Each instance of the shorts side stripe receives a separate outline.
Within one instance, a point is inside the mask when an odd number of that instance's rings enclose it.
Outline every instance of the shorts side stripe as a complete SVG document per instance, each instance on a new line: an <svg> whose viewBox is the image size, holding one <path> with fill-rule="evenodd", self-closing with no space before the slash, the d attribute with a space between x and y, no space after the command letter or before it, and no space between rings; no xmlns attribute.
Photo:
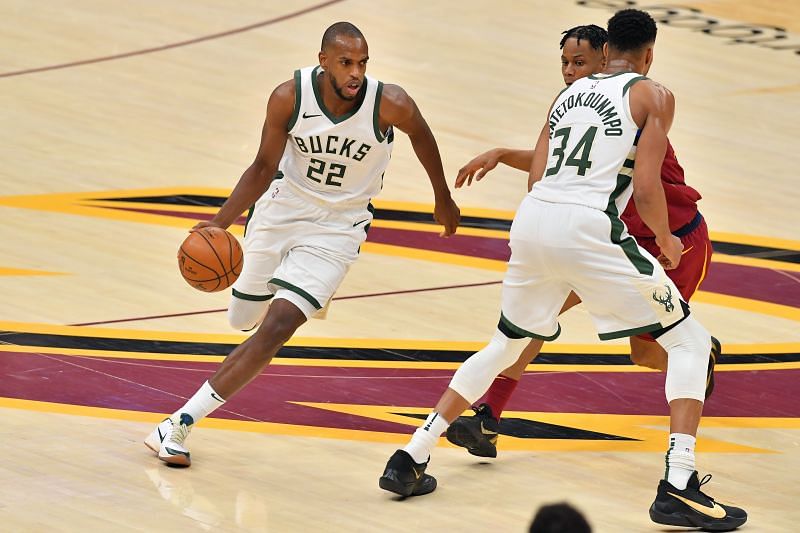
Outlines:
<svg viewBox="0 0 800 533"><path fill-rule="evenodd" d="M534 333L521 328L515 325L507 319L501 311L500 323L514 333L522 337L526 337L544 340L545 341L551 341L556 339L560 335L561 331L560 323L558 324L557 331L551 336L545 336Z"/></svg>
<svg viewBox="0 0 800 533"><path fill-rule="evenodd" d="M619 338L629 337L651 332L664 328L660 323L655 323L649 325L630 329L604 333L599 333L600 340L611 340Z"/></svg>
<svg viewBox="0 0 800 533"><path fill-rule="evenodd" d="M232 291L232 295L240 299L251 301L266 301L273 298L274 294L260 295L254 295L243 293L238 291L234 288Z"/></svg>
<svg viewBox="0 0 800 533"><path fill-rule="evenodd" d="M311 295L303 289L283 280L276 278L272 278L268 283L282 287L296 293L302 297L315 307L318 310L322 308L321 304Z"/></svg>

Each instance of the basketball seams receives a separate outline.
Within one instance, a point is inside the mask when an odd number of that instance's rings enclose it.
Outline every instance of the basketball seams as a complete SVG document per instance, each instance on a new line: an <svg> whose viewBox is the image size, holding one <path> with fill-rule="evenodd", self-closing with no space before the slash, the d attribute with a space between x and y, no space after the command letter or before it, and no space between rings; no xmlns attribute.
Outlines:
<svg viewBox="0 0 800 533"><path fill-rule="evenodd" d="M239 250L241 253L241 248L233 235L226 231L225 234L228 241L229 247L229 257L231 264L231 268L230 273L238 278L239 273L236 272L236 267L242 264L243 260L243 254L241 254L234 264L234 250Z"/></svg>
<svg viewBox="0 0 800 533"><path fill-rule="evenodd" d="M218 253L216 249L213 245L208 237L203 232L208 228L202 228L195 232L201 236L205 241L219 262L222 271L226 278L226 282L228 282L228 278L225 265ZM226 230L222 230L223 232Z"/></svg>
<svg viewBox="0 0 800 533"><path fill-rule="evenodd" d="M193 233L198 233L201 241L191 234L186 238L179 248L179 266L183 277L192 287L205 292L216 292L232 285L240 274L244 256L242 249L237 240L228 232L220 228L204 228ZM221 240L218 230L224 234L228 245L228 254L227 259L230 264L226 266L224 245ZM192 279L191 275L196 274L200 277L204 277L203 272L197 272L198 269L206 269L210 277L206 279ZM209 260L214 261L211 252L222 269L218 271L207 264ZM216 279L216 284L212 286L202 284L212 282ZM204 262L199 261L194 257L198 255L202 257ZM189 249L192 249L192 254L187 253L187 242ZM238 253L238 257L234 257L234 253ZM187 272L187 263L190 268Z"/></svg>

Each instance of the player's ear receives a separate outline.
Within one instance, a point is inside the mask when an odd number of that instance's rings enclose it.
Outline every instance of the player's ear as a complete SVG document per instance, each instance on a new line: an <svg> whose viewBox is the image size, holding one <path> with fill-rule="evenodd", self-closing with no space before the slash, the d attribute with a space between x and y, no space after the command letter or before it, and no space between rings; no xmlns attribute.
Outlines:
<svg viewBox="0 0 800 533"><path fill-rule="evenodd" d="M327 55L322 51L320 51L318 55L319 64L323 69L324 70L328 70L326 69Z"/></svg>

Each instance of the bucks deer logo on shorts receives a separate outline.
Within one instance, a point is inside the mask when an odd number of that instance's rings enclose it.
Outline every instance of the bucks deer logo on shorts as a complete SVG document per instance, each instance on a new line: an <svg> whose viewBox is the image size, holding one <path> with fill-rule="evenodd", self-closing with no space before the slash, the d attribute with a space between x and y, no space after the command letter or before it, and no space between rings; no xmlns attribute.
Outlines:
<svg viewBox="0 0 800 533"><path fill-rule="evenodd" d="M653 300L660 304L664 305L666 313L671 313L674 309L674 305L672 302L672 294L671 287L665 284L666 293L663 295L659 293L663 292L658 289L653 291L652 296Z"/></svg>

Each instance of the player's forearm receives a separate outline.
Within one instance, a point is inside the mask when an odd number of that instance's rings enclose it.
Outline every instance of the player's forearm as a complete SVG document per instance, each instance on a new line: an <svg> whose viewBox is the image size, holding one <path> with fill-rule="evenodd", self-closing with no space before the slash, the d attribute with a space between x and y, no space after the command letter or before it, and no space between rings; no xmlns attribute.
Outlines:
<svg viewBox="0 0 800 533"><path fill-rule="evenodd" d="M276 169L269 169L255 161L243 174L229 197L212 220L212 222L224 228L230 227L245 210L249 209L268 188L274 176Z"/></svg>
<svg viewBox="0 0 800 533"><path fill-rule="evenodd" d="M634 200L636 208L642 220L654 234L657 241L669 237L671 233L669 227L667 206L663 189L658 183L658 185L638 192L634 190Z"/></svg>
<svg viewBox="0 0 800 533"><path fill-rule="evenodd" d="M498 148L498 160L499 162L516 169L523 171L529 171L531 167L533 158L533 150L524 150L504 148Z"/></svg>
<svg viewBox="0 0 800 533"><path fill-rule="evenodd" d="M430 180L436 201L445 200L450 198L451 194L445 178L440 154L434 137L431 131L427 128L417 135L409 136L413 148L416 155L426 172Z"/></svg>

